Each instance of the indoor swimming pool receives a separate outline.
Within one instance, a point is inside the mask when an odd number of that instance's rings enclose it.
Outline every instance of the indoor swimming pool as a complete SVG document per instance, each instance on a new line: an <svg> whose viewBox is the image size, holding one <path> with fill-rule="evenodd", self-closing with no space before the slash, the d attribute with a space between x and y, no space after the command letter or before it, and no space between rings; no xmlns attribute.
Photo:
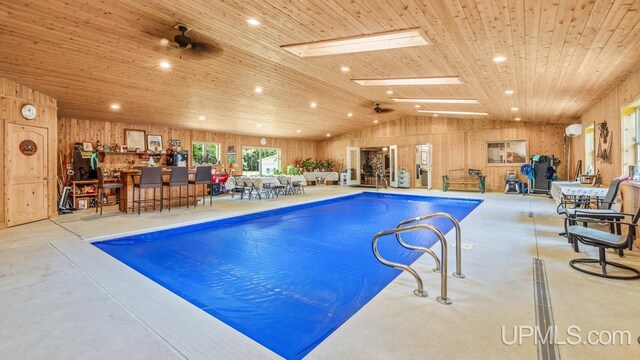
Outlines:
<svg viewBox="0 0 640 360"><path fill-rule="evenodd" d="M99 248L199 308L234 328L284 358L296 360L305 356L360 309L400 274L399 270L384 266L374 258L371 248L372 236L379 231L395 227L401 220L436 212L448 212L461 221L480 204L482 200L428 197L365 192L359 194L203 223L94 243ZM401 248L393 238L380 240L379 250L388 260L412 263L420 254ZM428 247L437 241L432 233L410 233L403 237L407 242ZM446 219L435 219L431 223L448 232L453 225ZM407 296L412 296L412 288L407 288Z"/></svg>

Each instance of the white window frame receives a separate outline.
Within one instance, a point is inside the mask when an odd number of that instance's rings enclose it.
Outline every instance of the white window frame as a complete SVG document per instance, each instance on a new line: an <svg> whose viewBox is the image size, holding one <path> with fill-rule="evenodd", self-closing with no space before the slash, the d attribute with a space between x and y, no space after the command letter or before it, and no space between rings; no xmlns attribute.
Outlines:
<svg viewBox="0 0 640 360"><path fill-rule="evenodd" d="M516 139L514 140L498 140L486 141L485 146L485 160L486 166L512 166L516 164L528 163L528 155L529 151L528 146L528 139ZM525 162L507 162L507 153L506 151L507 147L507 143L524 143L524 156ZM503 144L504 158L504 162L489 162L489 144Z"/></svg>
<svg viewBox="0 0 640 360"><path fill-rule="evenodd" d="M192 141L191 144L190 155L190 159L192 166L207 166L211 165L212 166L217 165L221 163L221 143L208 141ZM217 152L216 156L217 160L217 163L196 163L195 161L194 144L209 145L211 144L216 145Z"/></svg>
<svg viewBox="0 0 640 360"><path fill-rule="evenodd" d="M241 170L243 175L245 175L244 165L244 161L243 157L246 149L260 149L277 150L277 164L276 169L280 171L282 167L282 163L281 156L282 152L281 148L271 147L248 146L242 146L240 157L241 161L242 161L241 165ZM259 158L258 165L258 170L259 176L268 176L269 174L264 173L262 168L262 164Z"/></svg>

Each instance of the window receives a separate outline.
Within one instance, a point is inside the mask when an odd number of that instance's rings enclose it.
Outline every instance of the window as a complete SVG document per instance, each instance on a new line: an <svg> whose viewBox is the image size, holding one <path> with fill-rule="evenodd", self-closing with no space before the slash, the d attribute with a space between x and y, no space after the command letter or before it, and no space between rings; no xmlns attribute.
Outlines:
<svg viewBox="0 0 640 360"><path fill-rule="evenodd" d="M527 158L526 149L527 141L525 140L514 140L510 141L493 141L487 142L487 164L510 164L527 163Z"/></svg>
<svg viewBox="0 0 640 360"><path fill-rule="evenodd" d="M202 142L192 142L192 151L193 155L192 160L192 164L196 166L207 165L215 165L219 163L220 157L220 144L216 143Z"/></svg>
<svg viewBox="0 0 640 360"><path fill-rule="evenodd" d="M584 169L583 174L595 174L595 125L591 125L585 129L585 152Z"/></svg>
<svg viewBox="0 0 640 360"><path fill-rule="evenodd" d="M640 137L640 99L634 103L622 109L622 122L621 126L622 132L622 164L623 174L632 176L634 175L629 173L629 166L640 166L640 144L638 140Z"/></svg>
<svg viewBox="0 0 640 360"><path fill-rule="evenodd" d="M273 175L275 170L280 170L280 149L276 148L268 148L242 147L242 161L243 175Z"/></svg>

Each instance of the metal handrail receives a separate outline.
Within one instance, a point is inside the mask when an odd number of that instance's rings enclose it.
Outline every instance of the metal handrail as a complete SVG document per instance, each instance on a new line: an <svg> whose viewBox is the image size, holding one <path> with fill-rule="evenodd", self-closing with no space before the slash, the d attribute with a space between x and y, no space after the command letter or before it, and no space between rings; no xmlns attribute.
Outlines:
<svg viewBox="0 0 640 360"><path fill-rule="evenodd" d="M421 221L432 218L439 217L444 217L452 221L456 231L456 271L452 275L458 278L465 278L466 276L462 273L461 268L461 232L460 225L457 219L448 213L443 212L435 213L414 218L405 220L401 222L397 225L397 229L404 225ZM399 234L395 235L397 236L399 242L402 241ZM433 256L435 255L432 251L431 254Z"/></svg>
<svg viewBox="0 0 640 360"><path fill-rule="evenodd" d="M380 191L379 190L378 180L379 178L383 180L385 184L384 189L388 188L388 183L384 177L380 172L376 172L375 175L375 181L376 191Z"/></svg>
<svg viewBox="0 0 640 360"><path fill-rule="evenodd" d="M426 224L419 224L411 226L386 230L381 231L374 235L372 242L372 248L375 256L382 264L409 272L413 276L417 283L418 289L414 290L414 295L425 297L429 295L424 289L422 280L415 270L414 270L409 266L389 261L380 256L377 246L379 238L384 236L418 230L429 230L435 233L441 243L441 254L442 262L441 281L441 295L436 300L441 303L448 305L453 302L447 297L447 277L446 273L447 261L447 245L445 236L434 226Z"/></svg>
<svg viewBox="0 0 640 360"><path fill-rule="evenodd" d="M408 244L401 239L400 233L396 233L395 235L398 243L405 248L412 250L418 251L429 254L434 260L436 264L436 265L433 269L434 272L438 273L441 271L440 266L441 268L441 264L440 260L435 253L435 252L428 248L415 246Z"/></svg>

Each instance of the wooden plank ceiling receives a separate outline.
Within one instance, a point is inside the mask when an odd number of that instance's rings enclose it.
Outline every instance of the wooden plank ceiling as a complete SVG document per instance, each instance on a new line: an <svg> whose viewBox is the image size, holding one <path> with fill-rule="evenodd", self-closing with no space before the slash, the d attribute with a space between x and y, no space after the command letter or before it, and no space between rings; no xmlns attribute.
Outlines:
<svg viewBox="0 0 640 360"><path fill-rule="evenodd" d="M386 91L392 88L396 97L476 98L480 104L421 104L424 110L455 110L488 112L491 119L565 123L576 118L638 65L640 58L640 1L624 0L447 0L357 1L321 0L306 1L272 0L212 1L138 0L106 1L82 0L0 0L0 74L59 99L60 117L163 124L245 134L318 139L372 125L373 121L416 115L414 104L392 104ZM429 46L301 59L279 48L283 45L419 27L426 33ZM188 34L197 40L207 42L224 51L199 57L169 53L158 43L161 38L176 35L175 24L184 22L194 30ZM460 75L463 85L364 87L350 81L355 78L414 77ZM396 110L380 117L372 111L376 101ZM170 71L162 71L157 64L164 58L172 64ZM246 24L248 17L261 21L259 27ZM508 61L496 64L491 58L503 55ZM111 103L122 104L118 112L109 109ZM351 68L346 75L340 71L342 65ZM253 92L258 85L264 89L261 94ZM515 90L513 95L504 95L507 89ZM313 100L319 105L315 108L308 106Z"/></svg>

